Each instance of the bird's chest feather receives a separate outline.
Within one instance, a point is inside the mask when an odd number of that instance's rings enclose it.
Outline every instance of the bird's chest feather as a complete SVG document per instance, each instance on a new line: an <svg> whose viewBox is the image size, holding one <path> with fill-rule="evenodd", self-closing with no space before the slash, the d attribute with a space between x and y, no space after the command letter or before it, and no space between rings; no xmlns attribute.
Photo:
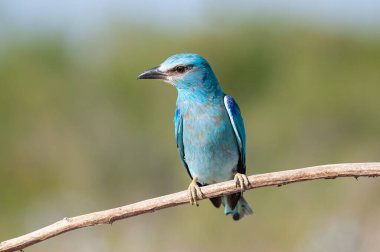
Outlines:
<svg viewBox="0 0 380 252"><path fill-rule="evenodd" d="M232 126L229 119L228 114L223 104L217 105L202 105L192 106L183 112L183 140L185 156L185 161L188 165L192 176L197 176L201 183L213 183L226 180L232 177L238 161L238 148Z"/></svg>

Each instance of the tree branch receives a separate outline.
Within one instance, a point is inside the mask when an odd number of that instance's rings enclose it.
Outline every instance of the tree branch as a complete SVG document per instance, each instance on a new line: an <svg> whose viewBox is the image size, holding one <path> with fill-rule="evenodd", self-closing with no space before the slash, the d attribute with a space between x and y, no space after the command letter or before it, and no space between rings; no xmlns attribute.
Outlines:
<svg viewBox="0 0 380 252"><path fill-rule="evenodd" d="M110 224L116 221L166 208L172 207L183 204L188 204L189 200L187 191L180 192L142 201L132 204L116 208L63 219L55 223L25 235L9 240L0 243L0 252L13 251L20 250L34 244L75 229L102 224ZM317 166L299 169L276 172L254 175L248 177L250 184L249 189L268 186L281 186L286 184L310 180L321 179L334 179L338 177L353 177L357 178L361 176L372 177L380 176L380 162L372 163L358 163L336 164ZM203 195L202 199L231 194L241 190L235 186L234 180L224 182L203 187L201 189Z"/></svg>

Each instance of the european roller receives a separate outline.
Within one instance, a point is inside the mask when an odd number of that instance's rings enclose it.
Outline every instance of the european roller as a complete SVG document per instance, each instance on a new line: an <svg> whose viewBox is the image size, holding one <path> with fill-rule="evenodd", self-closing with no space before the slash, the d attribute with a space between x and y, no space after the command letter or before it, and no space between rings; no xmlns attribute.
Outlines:
<svg viewBox="0 0 380 252"><path fill-rule="evenodd" d="M171 56L158 66L150 69L139 75L137 79L160 79L174 86L177 90L178 94L174 119L177 147L181 162L186 169L192 180L188 189L190 204L196 203L201 191L199 187L228 180L234 179L237 186L241 187L241 192L230 195L210 199L214 206L218 208L223 204L225 215L231 214L234 220L240 220L243 216L252 214L252 210L241 194L249 184L246 174L246 160L245 156L246 140L244 124L239 107L233 98L224 93L213 71L207 61L202 57L193 53L183 53Z"/></svg>

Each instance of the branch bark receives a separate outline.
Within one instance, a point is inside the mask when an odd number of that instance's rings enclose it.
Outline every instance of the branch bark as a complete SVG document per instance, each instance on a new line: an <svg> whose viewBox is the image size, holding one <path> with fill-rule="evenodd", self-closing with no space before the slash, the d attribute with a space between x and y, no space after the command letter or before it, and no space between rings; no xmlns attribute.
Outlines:
<svg viewBox="0 0 380 252"><path fill-rule="evenodd" d="M189 200L187 191L180 192L142 201L132 204L116 208L63 219L55 223L19 237L5 241L0 243L0 252L16 251L69 231L86 227L103 224L110 224L115 221L128 218L139 215L156 211L162 209L172 207L183 204L188 204ZM357 163L335 164L324 165L298 169L276 172L254 175L248 177L250 184L248 190L261 187L272 186L281 186L286 184L311 180L320 179L334 179L338 177L373 177L380 176L380 162L374 162L372 163ZM202 199L231 194L241 190L235 186L234 180L224 182L207 186L201 188L202 194Z"/></svg>

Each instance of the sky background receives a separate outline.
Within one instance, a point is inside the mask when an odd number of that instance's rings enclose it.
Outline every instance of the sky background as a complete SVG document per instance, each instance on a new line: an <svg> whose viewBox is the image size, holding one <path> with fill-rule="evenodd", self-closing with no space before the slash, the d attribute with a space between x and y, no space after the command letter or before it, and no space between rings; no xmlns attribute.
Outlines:
<svg viewBox="0 0 380 252"><path fill-rule="evenodd" d="M324 0L311 2L299 0L283 1L276 0L244 1L203 1L199 0L189 1L176 1L172 0L154 1L120 1L116 0L104 1L100 0L66 1L53 2L40 0L20 1L5 0L0 2L1 28L18 29L33 31L42 29L61 30L77 35L100 29L110 22L116 22L130 25L132 24L154 26L183 30L185 33L188 28L212 28L216 23L209 22L216 18L222 18L225 23L240 21L247 19L258 18L277 19L283 17L290 18L290 20L306 22L327 26L337 26L355 30L360 29L377 28L380 21L380 2L375 0L354 1L350 0Z"/></svg>

